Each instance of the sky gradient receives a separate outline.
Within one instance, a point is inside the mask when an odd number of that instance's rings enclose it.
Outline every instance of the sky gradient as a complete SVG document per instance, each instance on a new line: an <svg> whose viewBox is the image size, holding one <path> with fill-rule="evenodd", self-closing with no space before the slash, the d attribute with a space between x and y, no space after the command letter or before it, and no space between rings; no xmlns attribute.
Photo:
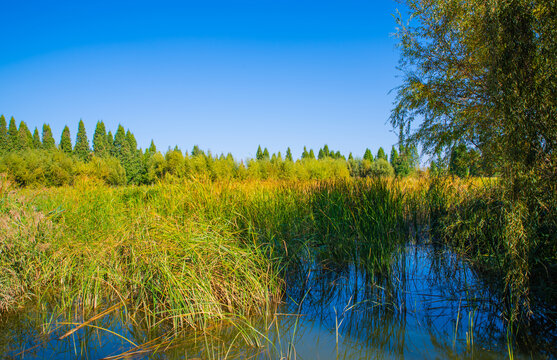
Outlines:
<svg viewBox="0 0 557 360"><path fill-rule="evenodd" d="M57 143L64 125L69 125L74 142L79 120L83 118L90 141L97 121L102 119L113 134L120 123L134 133L140 147L146 148L152 138L160 151L176 145L188 151L196 144L216 154L231 152L237 158L253 157L259 144L275 152L291 147L295 157L299 157L304 145L316 150L326 143L329 148L361 157L367 146L375 153L381 145L388 152L397 139L388 121L394 95L388 92L399 84L396 67L399 57L395 39L389 35L395 31L395 22L392 15L401 5L393 1L259 1L148 2L32 2L4 2L0 7L4 29L0 38L0 114L25 121L31 129L50 123Z"/></svg>

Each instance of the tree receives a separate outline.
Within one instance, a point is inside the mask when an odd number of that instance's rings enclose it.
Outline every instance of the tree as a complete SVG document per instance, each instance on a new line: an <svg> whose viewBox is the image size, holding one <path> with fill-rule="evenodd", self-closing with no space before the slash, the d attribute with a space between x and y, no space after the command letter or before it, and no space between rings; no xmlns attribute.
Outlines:
<svg viewBox="0 0 557 360"><path fill-rule="evenodd" d="M4 153L8 151L9 149L8 135L7 128L7 124L4 115L0 115L0 153Z"/></svg>
<svg viewBox="0 0 557 360"><path fill-rule="evenodd" d="M352 153L353 152L350 152L348 158L349 162L350 161L354 160Z"/></svg>
<svg viewBox="0 0 557 360"><path fill-rule="evenodd" d="M9 150L19 150L20 148L19 133L14 117L11 117L9 124L8 131L7 133L8 137Z"/></svg>
<svg viewBox="0 0 557 360"><path fill-rule="evenodd" d="M108 131L106 138L106 143L107 149L106 149L108 154L111 155L113 154L114 143L114 139L112 134L111 131Z"/></svg>
<svg viewBox="0 0 557 360"><path fill-rule="evenodd" d="M19 131L19 140L20 144L19 149L21 150L29 149L33 147L33 136L28 127L24 121L20 121Z"/></svg>
<svg viewBox="0 0 557 360"><path fill-rule="evenodd" d="M88 141L84 124L82 120L80 120L78 126L78 130L74 149L74 153L80 160L84 161L88 161L90 153L90 149Z"/></svg>
<svg viewBox="0 0 557 360"><path fill-rule="evenodd" d="M43 124L42 133L42 148L46 150L52 150L56 148L55 140L54 140L50 126L47 124Z"/></svg>
<svg viewBox="0 0 557 360"><path fill-rule="evenodd" d="M33 135L33 148L35 149L39 149L43 146L42 145L38 129L35 127Z"/></svg>
<svg viewBox="0 0 557 360"><path fill-rule="evenodd" d="M325 158L330 156L330 153L329 148L327 144L325 144L323 148L323 155Z"/></svg>
<svg viewBox="0 0 557 360"><path fill-rule="evenodd" d="M381 147L380 147L377 153L377 159L383 159L387 161L388 161L387 155L386 154L383 148Z"/></svg>
<svg viewBox="0 0 557 360"><path fill-rule="evenodd" d="M126 149L126 132L123 126L119 124L117 131L114 136L113 146L111 151L111 155L117 158L122 162L124 158L124 153ZM125 169L125 165L122 163L124 167Z"/></svg>
<svg viewBox="0 0 557 360"><path fill-rule="evenodd" d="M323 149L319 149L318 155L318 159L320 160L324 158L324 154Z"/></svg>
<svg viewBox="0 0 557 360"><path fill-rule="evenodd" d="M268 149L266 148L264 148L263 153L263 160L267 160L267 162L270 158L270 155Z"/></svg>
<svg viewBox="0 0 557 360"><path fill-rule="evenodd" d="M309 152L308 154L307 149L305 145L301 156L302 159L305 159L309 157Z"/></svg>
<svg viewBox="0 0 557 360"><path fill-rule="evenodd" d="M421 122L407 140L421 143L425 152L432 154L442 149L447 155L459 142L477 151L480 155L504 170L503 180L509 183L515 197L529 186L522 184L510 185L515 182L535 182L537 190L546 193L555 193L553 185L557 175L557 110L557 28L555 24L556 9L553 2L546 0L537 1L515 0L510 1L476 0L458 2L434 0L406 1L414 26L406 25L399 20L399 35L401 51L401 67L404 82L397 90L397 97L391 119L392 125L408 127L418 118Z"/></svg>
<svg viewBox="0 0 557 360"><path fill-rule="evenodd" d="M315 155L313 149L310 149L308 156L309 159L315 159Z"/></svg>
<svg viewBox="0 0 557 360"><path fill-rule="evenodd" d="M59 146L61 151L67 154L71 154L72 152L72 146L70 134L70 131L67 125L63 129Z"/></svg>
<svg viewBox="0 0 557 360"><path fill-rule="evenodd" d="M263 160L264 156L260 145L259 145L257 150L256 153L256 160Z"/></svg>
<svg viewBox="0 0 557 360"><path fill-rule="evenodd" d="M286 153L286 157L285 157L287 161L293 161L292 153L290 147L288 147Z"/></svg>
<svg viewBox="0 0 557 360"><path fill-rule="evenodd" d="M93 150L95 155L99 157L107 157L109 149L108 148L106 129L103 121L98 121L95 130L93 140Z"/></svg>
<svg viewBox="0 0 557 360"><path fill-rule="evenodd" d="M370 149L368 148L367 147L363 157L364 160L369 160L367 161L373 162L373 156Z"/></svg>

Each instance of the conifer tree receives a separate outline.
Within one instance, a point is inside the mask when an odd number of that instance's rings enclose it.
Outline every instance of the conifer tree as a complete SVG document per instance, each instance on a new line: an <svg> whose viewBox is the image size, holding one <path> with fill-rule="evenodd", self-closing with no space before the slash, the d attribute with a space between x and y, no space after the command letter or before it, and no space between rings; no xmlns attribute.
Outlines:
<svg viewBox="0 0 557 360"><path fill-rule="evenodd" d="M153 140L151 140L150 147L149 145L148 151L151 155L155 154L157 151L157 149Z"/></svg>
<svg viewBox="0 0 557 360"><path fill-rule="evenodd" d="M106 147L107 145L106 151L108 155L112 155L113 153L114 143L114 139L112 134L111 131L108 131L106 139Z"/></svg>
<svg viewBox="0 0 557 360"><path fill-rule="evenodd" d="M318 154L318 159L320 160L324 158L324 154L323 149L320 148Z"/></svg>
<svg viewBox="0 0 557 360"><path fill-rule="evenodd" d="M315 155L313 149L310 149L308 156L309 159L315 159Z"/></svg>
<svg viewBox="0 0 557 360"><path fill-rule="evenodd" d="M352 153L353 152L350 152L348 158L349 161L354 160Z"/></svg>
<svg viewBox="0 0 557 360"><path fill-rule="evenodd" d="M77 157L83 161L88 161L90 152L90 149L88 141L84 124L82 120L80 120L78 126L78 130L74 149L74 153Z"/></svg>
<svg viewBox="0 0 557 360"><path fill-rule="evenodd" d="M122 161L126 146L126 133L124 127L121 125L119 125L116 134L115 132L111 155L117 158L122 162ZM122 163L123 167L125 168L124 164Z"/></svg>
<svg viewBox="0 0 557 360"><path fill-rule="evenodd" d="M281 162L283 161L282 156L280 150L277 155L277 160Z"/></svg>
<svg viewBox="0 0 557 360"><path fill-rule="evenodd" d="M289 161L293 161L292 153L290 147L288 147L286 153L286 160Z"/></svg>
<svg viewBox="0 0 557 360"><path fill-rule="evenodd" d="M4 115L0 115L0 153L4 153L8 151L9 147L8 139L7 124Z"/></svg>
<svg viewBox="0 0 557 360"><path fill-rule="evenodd" d="M329 148L327 144L325 144L323 148L323 153L324 157L329 157L330 155L330 153Z"/></svg>
<svg viewBox="0 0 557 360"><path fill-rule="evenodd" d="M42 148L46 150L52 150L56 148L55 140L54 140L50 126L47 124L43 124L42 133Z"/></svg>
<svg viewBox="0 0 557 360"><path fill-rule="evenodd" d="M38 129L35 127L33 135L33 148L35 149L39 149L43 146L42 145Z"/></svg>
<svg viewBox="0 0 557 360"><path fill-rule="evenodd" d="M32 148L33 146L33 136L28 127L24 121L20 121L19 132L19 137L20 145L19 149L23 149L23 150Z"/></svg>
<svg viewBox="0 0 557 360"><path fill-rule="evenodd" d="M367 161L373 162L373 156L369 148L366 148L366 150L363 157L364 160L369 160Z"/></svg>
<svg viewBox="0 0 557 360"><path fill-rule="evenodd" d="M63 129L59 146L61 151L67 154L71 154L72 152L72 146L70 134L70 131L67 125Z"/></svg>
<svg viewBox="0 0 557 360"><path fill-rule="evenodd" d="M399 166L399 156L395 146L392 146L390 157L390 162L392 167L395 169L395 174L396 172L396 171Z"/></svg>
<svg viewBox="0 0 557 360"><path fill-rule="evenodd" d="M194 145L193 149L192 150L191 156L194 157L204 155L204 152L200 149L198 145Z"/></svg>
<svg viewBox="0 0 557 360"><path fill-rule="evenodd" d="M270 159L270 155L269 152L267 148L264 148L263 154L263 158L264 160L268 160Z"/></svg>
<svg viewBox="0 0 557 360"><path fill-rule="evenodd" d="M305 159L309 157L309 152L308 154L307 149L305 145L304 148L301 158L304 159Z"/></svg>
<svg viewBox="0 0 557 360"><path fill-rule="evenodd" d="M340 151L337 150L335 153L334 159L335 157L335 159L339 159L343 158L343 157L340 152Z"/></svg>
<svg viewBox="0 0 557 360"><path fill-rule="evenodd" d="M263 153L260 145L259 145L257 150L256 153L256 160L263 160Z"/></svg>
<svg viewBox="0 0 557 360"><path fill-rule="evenodd" d="M13 116L12 116L9 123L8 132L8 138L9 150L19 150L20 148L19 134L15 120Z"/></svg>
<svg viewBox="0 0 557 360"><path fill-rule="evenodd" d="M106 129L103 121L98 121L95 130L93 140L93 150L96 156L101 157L106 157L108 154L108 147Z"/></svg>
<svg viewBox="0 0 557 360"><path fill-rule="evenodd" d="M387 161L388 161L388 159L386 153L385 153L383 148L381 147L380 147L377 154L377 159L383 159Z"/></svg>

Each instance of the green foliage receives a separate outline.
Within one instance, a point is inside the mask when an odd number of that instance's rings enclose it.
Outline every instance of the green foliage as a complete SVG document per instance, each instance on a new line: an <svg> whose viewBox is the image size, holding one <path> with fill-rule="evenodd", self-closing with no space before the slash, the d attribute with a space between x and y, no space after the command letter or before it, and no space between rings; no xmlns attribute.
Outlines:
<svg viewBox="0 0 557 360"><path fill-rule="evenodd" d="M36 149L41 149L42 147L41 139L39 133L38 129L35 127L33 135L33 148Z"/></svg>
<svg viewBox="0 0 557 360"><path fill-rule="evenodd" d="M29 149L33 148L33 136L25 122L21 121L20 124L18 132L19 132L19 145L18 149L21 150Z"/></svg>
<svg viewBox="0 0 557 360"><path fill-rule="evenodd" d="M42 148L46 150L55 150L56 148L55 140L54 140L50 126L47 124L43 124L42 133Z"/></svg>
<svg viewBox="0 0 557 360"><path fill-rule="evenodd" d="M19 137L19 133L17 127L14 117L12 116L10 120L7 134L8 136L9 149L14 150L20 150L21 146Z"/></svg>
<svg viewBox="0 0 557 360"><path fill-rule="evenodd" d="M80 120L78 125L78 129L74 151L73 153L81 160L85 162L89 160L90 152L90 148L84 124L82 120Z"/></svg>
<svg viewBox="0 0 557 360"><path fill-rule="evenodd" d="M103 121L98 121L95 130L93 140L93 149L95 156L100 157L105 157L109 155L109 151L108 140L105 126Z"/></svg>
<svg viewBox="0 0 557 360"><path fill-rule="evenodd" d="M373 156L370 149L368 148L367 147L363 157L364 160L368 160L369 162L373 162Z"/></svg>
<svg viewBox="0 0 557 360"><path fill-rule="evenodd" d="M315 155L313 149L310 149L308 156L309 159L315 159Z"/></svg>
<svg viewBox="0 0 557 360"><path fill-rule="evenodd" d="M377 153L377 159L383 159L387 161L388 161L387 155L386 154L383 148L381 147L380 147Z"/></svg>
<svg viewBox="0 0 557 360"><path fill-rule="evenodd" d="M7 152L9 149L9 140L8 136L6 119L5 119L4 115L0 115L0 154Z"/></svg>
<svg viewBox="0 0 557 360"><path fill-rule="evenodd" d="M263 151L263 160L269 161L270 157L270 155L268 149L265 147Z"/></svg>
<svg viewBox="0 0 557 360"><path fill-rule="evenodd" d="M256 153L256 160L263 160L264 158L264 156L260 145L259 145L257 150Z"/></svg>
<svg viewBox="0 0 557 360"><path fill-rule="evenodd" d="M59 146L61 151L67 154L71 154L72 152L72 146L70 132L68 126L65 126L62 132L60 144Z"/></svg>
<svg viewBox="0 0 557 360"><path fill-rule="evenodd" d="M292 163L293 159L292 154L290 147L288 147L286 153L286 157L284 158L288 161L291 161Z"/></svg>
<svg viewBox="0 0 557 360"><path fill-rule="evenodd" d="M453 148L451 152L449 163L449 173L456 176L461 177L467 177L469 174L469 168L467 158L467 150L465 144L460 144Z"/></svg>

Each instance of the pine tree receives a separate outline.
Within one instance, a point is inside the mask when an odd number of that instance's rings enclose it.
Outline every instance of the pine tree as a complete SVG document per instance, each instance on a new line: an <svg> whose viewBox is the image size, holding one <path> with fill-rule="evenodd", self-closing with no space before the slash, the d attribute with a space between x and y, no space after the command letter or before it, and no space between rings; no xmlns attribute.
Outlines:
<svg viewBox="0 0 557 360"><path fill-rule="evenodd" d="M335 159L339 159L343 158L343 157L340 152L340 151L337 150L335 153L334 159L335 157Z"/></svg>
<svg viewBox="0 0 557 360"><path fill-rule="evenodd" d="M83 161L88 161L90 152L90 149L88 141L84 124L82 120L80 120L78 126L78 130L74 149L74 153L77 157Z"/></svg>
<svg viewBox="0 0 557 360"><path fill-rule="evenodd" d="M270 155L268 149L266 148L264 148L263 155L263 159L268 161L270 159Z"/></svg>
<svg viewBox="0 0 557 360"><path fill-rule="evenodd" d="M151 140L150 147L149 145L148 151L151 155L155 154L157 151L157 149L153 140Z"/></svg>
<svg viewBox="0 0 557 360"><path fill-rule="evenodd" d="M67 154L71 154L72 152L72 146L70 134L70 131L67 125L63 129L62 133L59 147L61 151Z"/></svg>
<svg viewBox="0 0 557 360"><path fill-rule="evenodd" d="M111 131L108 131L106 138L106 153L111 156L112 156L114 145L114 139L112 134Z"/></svg>
<svg viewBox="0 0 557 360"><path fill-rule="evenodd" d="M354 160L352 153L350 151L348 158L349 161Z"/></svg>
<svg viewBox="0 0 557 360"><path fill-rule="evenodd" d="M281 161L283 161L281 152L279 151L277 155L277 161L283 162Z"/></svg>
<svg viewBox="0 0 557 360"><path fill-rule="evenodd" d="M8 138L9 150L19 150L20 148L19 134L16 123L14 117L11 117L8 129Z"/></svg>
<svg viewBox="0 0 557 360"><path fill-rule="evenodd" d="M106 157L108 154L108 147L106 129L103 121L98 121L95 130L93 140L93 150L96 156L101 157Z"/></svg>
<svg viewBox="0 0 557 360"><path fill-rule="evenodd" d="M324 154L323 149L319 149L318 155L318 159L320 160L324 158Z"/></svg>
<svg viewBox="0 0 557 360"><path fill-rule="evenodd" d="M8 136L6 119L5 119L4 115L0 115L0 154L3 153L7 152L9 148Z"/></svg>
<svg viewBox="0 0 557 360"><path fill-rule="evenodd" d="M286 153L286 160L289 161L293 161L292 153L290 147L288 147Z"/></svg>
<svg viewBox="0 0 557 360"><path fill-rule="evenodd" d="M33 136L28 127L24 121L20 121L19 132L19 137L20 145L19 149L23 149L23 150L32 148L33 146Z"/></svg>
<svg viewBox="0 0 557 360"><path fill-rule="evenodd" d="M42 145L38 129L35 127L33 135L33 148L35 149L39 149L43 146Z"/></svg>
<svg viewBox="0 0 557 360"><path fill-rule="evenodd" d="M50 126L47 124L43 124L42 133L42 148L46 150L52 150L56 148L55 140L54 140Z"/></svg>
<svg viewBox="0 0 557 360"><path fill-rule="evenodd" d="M323 148L323 153L324 157L329 157L330 155L330 153L329 148L327 144L325 144Z"/></svg>
<svg viewBox="0 0 557 360"><path fill-rule="evenodd" d="M126 145L126 133L124 127L121 125L119 125L117 131L114 136L113 146L112 150L111 155L117 158L122 162L122 161ZM122 164L125 169L125 165L122 163Z"/></svg>
<svg viewBox="0 0 557 360"><path fill-rule="evenodd" d="M259 145L257 150L256 153L256 160L263 160L263 153L260 145Z"/></svg>
<svg viewBox="0 0 557 360"><path fill-rule="evenodd" d="M366 148L366 150L363 157L364 160L369 160L367 161L373 162L373 156L369 148Z"/></svg>
<svg viewBox="0 0 557 360"><path fill-rule="evenodd" d="M313 149L310 149L308 156L309 159L315 159L315 155Z"/></svg>
<svg viewBox="0 0 557 360"><path fill-rule="evenodd" d="M383 159L387 161L388 161L388 159L386 153L385 153L383 148L381 147L380 147L377 154L377 159Z"/></svg>
<svg viewBox="0 0 557 360"><path fill-rule="evenodd" d="M304 146L304 148L301 158L304 159L308 158L309 156L309 154L308 154L306 146Z"/></svg>

